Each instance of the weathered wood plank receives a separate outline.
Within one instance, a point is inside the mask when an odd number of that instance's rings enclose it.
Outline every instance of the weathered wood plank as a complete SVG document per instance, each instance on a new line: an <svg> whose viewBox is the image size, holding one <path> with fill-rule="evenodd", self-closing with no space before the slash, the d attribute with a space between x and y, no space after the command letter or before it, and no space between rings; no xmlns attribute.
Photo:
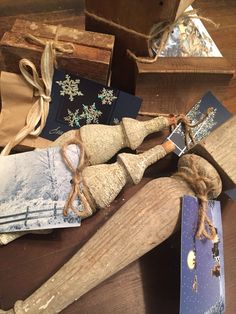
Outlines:
<svg viewBox="0 0 236 314"><path fill-rule="evenodd" d="M148 64L136 63L136 79L135 94L143 99L141 110L149 112L172 113L185 113L192 107L193 101L198 101L204 94L208 90L217 91L217 95L224 88L229 85L230 80L234 74L234 68L230 65L226 59L222 58L189 58L161 58L153 64Z"/></svg>
<svg viewBox="0 0 236 314"><path fill-rule="evenodd" d="M227 190L236 187L236 136L235 138L236 130L236 115L235 115L210 134L210 135L193 147L192 151L208 160L217 170L221 176L223 183L224 189Z"/></svg>
<svg viewBox="0 0 236 314"><path fill-rule="evenodd" d="M57 40L67 42L77 43L77 44L86 46L99 48L110 51L112 53L114 45L114 36L81 30L69 27L65 27L59 24L55 25L46 24L38 22L34 22L20 19L16 19L11 31L16 33L20 33L24 35L29 33L37 37L41 37L50 39L54 39L57 35Z"/></svg>

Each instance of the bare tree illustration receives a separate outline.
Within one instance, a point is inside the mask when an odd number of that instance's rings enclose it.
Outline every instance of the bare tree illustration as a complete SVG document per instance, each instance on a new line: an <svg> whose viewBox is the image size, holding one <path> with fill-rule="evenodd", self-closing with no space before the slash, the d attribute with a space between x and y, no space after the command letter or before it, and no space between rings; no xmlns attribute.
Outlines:
<svg viewBox="0 0 236 314"><path fill-rule="evenodd" d="M40 156L40 160L41 164L43 167L43 174L48 182L49 182L48 190L46 192L47 198L49 198L55 201L59 200L58 199L58 184L57 179L55 175L53 175L55 172L55 153L53 149L49 149L51 150L47 150L46 153L45 153Z"/></svg>

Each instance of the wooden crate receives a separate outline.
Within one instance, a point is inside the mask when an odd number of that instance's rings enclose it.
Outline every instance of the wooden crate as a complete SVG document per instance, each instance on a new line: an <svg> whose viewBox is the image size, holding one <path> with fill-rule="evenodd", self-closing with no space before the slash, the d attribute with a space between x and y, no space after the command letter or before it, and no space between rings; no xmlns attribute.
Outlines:
<svg viewBox="0 0 236 314"><path fill-rule="evenodd" d="M234 69L224 57L196 57L198 58L185 57L177 58L179 57L164 57L158 59L154 64L146 64L135 62L135 82L134 93L143 99L141 111L146 112L171 113L185 113L192 107L193 101L198 101L206 91L211 90L219 95L220 90L224 87L227 86L234 73Z"/></svg>
<svg viewBox="0 0 236 314"><path fill-rule="evenodd" d="M72 54L67 53L57 53L57 61L58 67L81 76L98 82L104 84L108 83L110 72L110 65L113 53L114 37L110 35L96 33L78 30L72 28L64 27L57 28L57 26L38 23L17 19L10 32L6 32L3 36L0 42L1 63L0 70L17 73L19 72L19 60L22 58L27 58L34 62L38 66L39 66L43 48L26 40L25 35L28 33L40 38L49 39L54 39L57 31L59 42L69 42L74 44L75 49Z"/></svg>

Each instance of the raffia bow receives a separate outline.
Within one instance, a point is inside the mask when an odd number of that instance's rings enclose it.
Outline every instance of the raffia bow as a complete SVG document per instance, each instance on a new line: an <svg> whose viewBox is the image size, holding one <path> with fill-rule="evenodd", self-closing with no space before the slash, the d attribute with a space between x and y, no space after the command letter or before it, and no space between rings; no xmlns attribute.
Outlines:
<svg viewBox="0 0 236 314"><path fill-rule="evenodd" d="M73 53L74 49L73 44L69 43L62 43L57 41L58 31L57 31L54 40L49 41L42 39L40 39L30 34L26 34L26 39L38 45L45 46L44 50L42 54L40 67L41 75L41 79L38 73L34 64L30 60L26 59L21 59L19 63L20 70L22 74L25 79L35 90L35 95L37 98L36 102L33 105L28 113L26 120L26 124L16 135L5 147L2 151L0 155L8 155L13 148L29 135L38 136L42 131L46 123L47 118L49 111L49 104L51 100L51 92L54 70L54 65L56 61L55 51L66 53Z"/></svg>

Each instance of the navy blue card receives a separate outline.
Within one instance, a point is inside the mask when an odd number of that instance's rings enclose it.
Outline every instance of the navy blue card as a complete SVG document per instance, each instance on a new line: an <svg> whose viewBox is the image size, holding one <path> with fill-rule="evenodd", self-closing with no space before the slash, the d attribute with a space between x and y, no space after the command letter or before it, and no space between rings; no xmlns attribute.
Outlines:
<svg viewBox="0 0 236 314"><path fill-rule="evenodd" d="M192 129L193 136L196 142L198 142L211 133L215 129L229 119L232 115L219 101L211 92L207 92L200 101L198 101L190 111L186 115L191 122L193 124L197 123L202 117L204 113L206 113L208 108L212 107L212 111L206 119L199 125ZM179 156L186 152L187 146L186 148L184 132L182 127L180 123L171 134L168 138L170 140L176 145L175 153Z"/></svg>
<svg viewBox="0 0 236 314"><path fill-rule="evenodd" d="M50 140L54 140L64 133L72 129L77 129L84 125L93 123L108 124L118 124L123 117L127 117L136 118L141 105L141 99L137 97L110 87L107 87L87 79L79 77L76 75L59 70L55 70L51 96L52 100L50 104L50 108L49 113L45 127L40 136Z"/></svg>
<svg viewBox="0 0 236 314"><path fill-rule="evenodd" d="M225 289L224 268L222 227L220 201L209 201L207 214L215 226L217 235L213 240L197 240L195 236L197 228L198 218L198 200L196 197L188 196L184 196L182 200L182 230L181 239L181 283L180 306L180 314L219 314L224 312L225 306Z"/></svg>

